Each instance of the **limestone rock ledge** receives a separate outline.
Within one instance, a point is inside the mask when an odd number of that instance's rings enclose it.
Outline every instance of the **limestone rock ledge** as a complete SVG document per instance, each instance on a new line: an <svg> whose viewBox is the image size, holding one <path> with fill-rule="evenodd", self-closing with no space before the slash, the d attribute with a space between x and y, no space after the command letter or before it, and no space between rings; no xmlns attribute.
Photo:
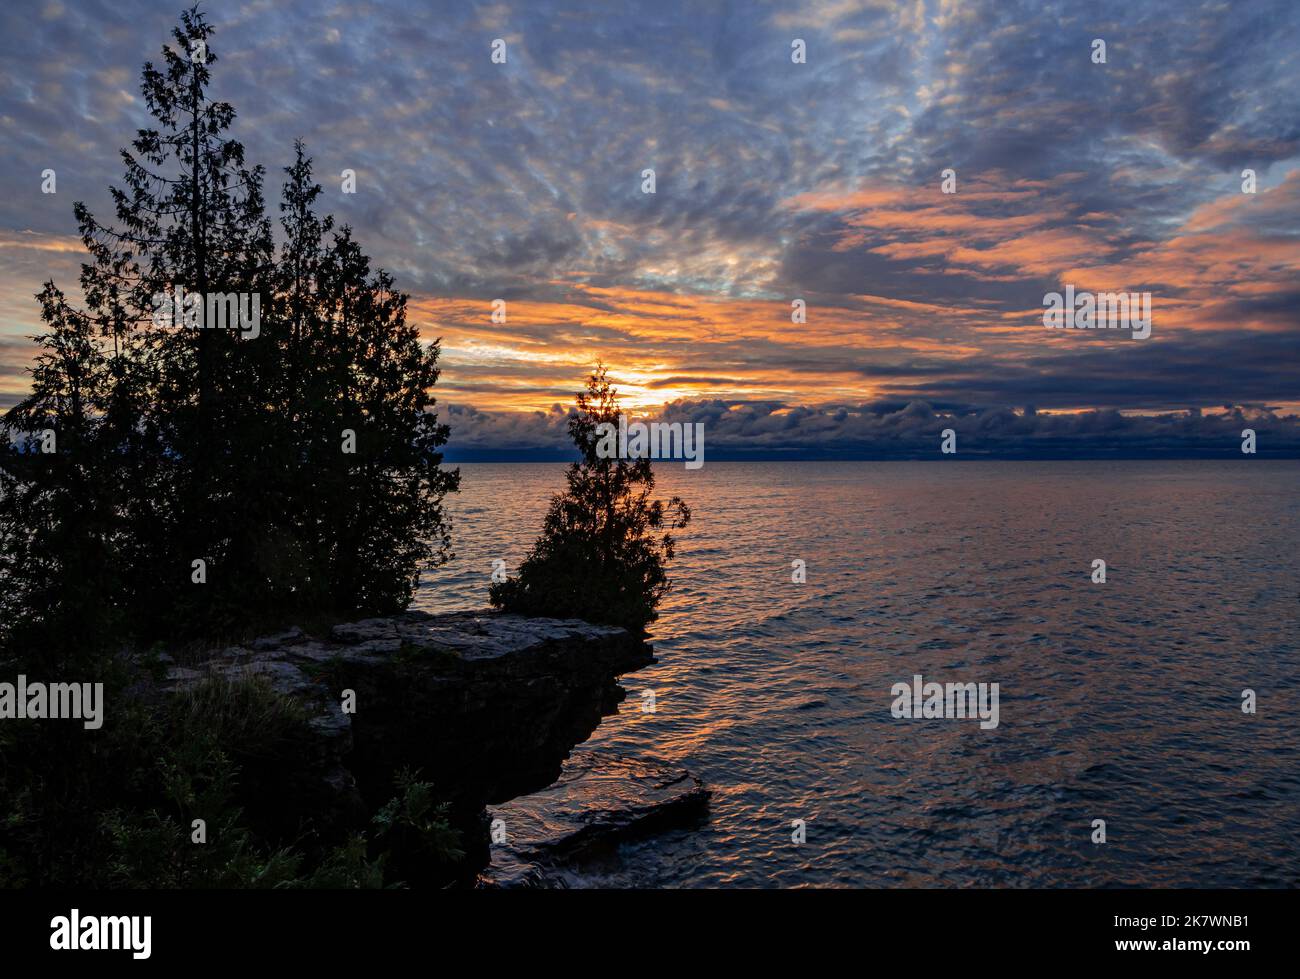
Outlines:
<svg viewBox="0 0 1300 979"><path fill-rule="evenodd" d="M668 828L693 824L704 816L710 794L699 779L682 769L666 764L588 749L577 749L566 762L561 777L549 787L489 810L489 818L498 823L502 840L493 844L491 866L480 874L477 886L488 888L543 887L567 886L567 870L574 860L598 848Z"/></svg>
<svg viewBox="0 0 1300 979"><path fill-rule="evenodd" d="M256 828L270 836L289 838L307 833L325 843L342 837L392 797L395 774L405 769L417 771L451 807L452 820L467 845L467 869L472 873L489 862L485 807L545 788L560 777L563 761L626 696L615 678L654 662L649 644L620 628L571 620L532 618L489 612L436 614L407 613L334 626L327 638L312 638L297 629L217 652L199 662L169 668L161 690L178 694L205 677L262 676L278 693L295 699L306 709L314 737L298 756L284 761L278 770L246 772L258 798L246 811ZM343 691L355 692L355 714L343 712Z"/></svg>

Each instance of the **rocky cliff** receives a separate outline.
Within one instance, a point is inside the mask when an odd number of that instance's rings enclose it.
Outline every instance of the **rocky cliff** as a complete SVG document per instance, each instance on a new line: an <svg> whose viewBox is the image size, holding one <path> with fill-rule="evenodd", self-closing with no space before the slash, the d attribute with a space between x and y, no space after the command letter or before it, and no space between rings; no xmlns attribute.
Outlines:
<svg viewBox="0 0 1300 979"><path fill-rule="evenodd" d="M468 878L490 862L486 807L546 788L559 778L564 760L625 697L615 678L653 662L650 646L621 629L573 620L539 619L492 613L408 614L335 626L326 637L309 637L299 629L220 651L197 662L169 667L162 691L175 695L206 677L264 677L276 691L303 705L313 735L292 751L244 768L251 797L247 817L267 837L310 838L326 844L357 828L393 795L394 776L403 769L416 771L451 805L452 823L461 833L468 852L463 874Z"/></svg>

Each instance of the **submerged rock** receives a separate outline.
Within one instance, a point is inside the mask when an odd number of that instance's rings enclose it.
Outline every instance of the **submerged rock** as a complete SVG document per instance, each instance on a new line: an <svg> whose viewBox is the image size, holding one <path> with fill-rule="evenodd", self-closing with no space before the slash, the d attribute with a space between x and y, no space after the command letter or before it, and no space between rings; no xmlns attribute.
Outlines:
<svg viewBox="0 0 1300 979"><path fill-rule="evenodd" d="M488 815L504 840L493 844L491 866L479 876L480 887L552 887L563 880L558 870L598 846L696 822L706 812L709 793L700 780L683 769L660 763L581 748L573 753L555 784L490 810Z"/></svg>

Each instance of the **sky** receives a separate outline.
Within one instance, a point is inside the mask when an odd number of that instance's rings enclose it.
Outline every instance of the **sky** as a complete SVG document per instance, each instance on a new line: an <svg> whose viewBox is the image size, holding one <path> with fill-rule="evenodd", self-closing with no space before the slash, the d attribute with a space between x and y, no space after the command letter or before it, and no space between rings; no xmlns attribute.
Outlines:
<svg viewBox="0 0 1300 979"><path fill-rule="evenodd" d="M216 28L213 95L236 106L235 136L270 173L271 206L296 136L306 141L328 208L411 296L409 314L426 338L443 341L438 411L453 429L448 458L551 458L564 449L566 413L592 364L601 359L636 417L704 423L706 450L718 458L937 458L942 428L957 431L959 453L976 457L1239 456L1243 427L1258 430L1260 456L1300 457L1300 5L1293 0L1065 2L828 0L824 2L650 3L212 2L201 5ZM0 21L0 409L23 397L39 319L34 295L49 276L74 297L81 251L72 202L110 216L108 186L123 183L119 151L148 120L138 88L142 62L157 58L182 5L176 0L6 0ZM1069 285L1079 291L1151 293L1152 333L1044 329L1044 297ZM57 171L57 193L40 193L44 169ZM356 194L342 193L342 170L356 171ZM492 322L495 299L505 300L505 323ZM792 322L793 301L806 304L806 322ZM1255 194L1242 192L1245 169L1255 172ZM505 64L492 61L494 40L504 41ZM655 193L644 193L645 169L655 170Z"/></svg>

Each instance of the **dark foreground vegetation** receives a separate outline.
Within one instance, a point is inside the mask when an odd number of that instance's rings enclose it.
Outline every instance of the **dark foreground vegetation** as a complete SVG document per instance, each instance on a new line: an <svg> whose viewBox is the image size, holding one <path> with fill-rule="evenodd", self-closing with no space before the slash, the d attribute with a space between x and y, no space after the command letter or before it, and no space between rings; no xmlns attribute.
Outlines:
<svg viewBox="0 0 1300 979"><path fill-rule="evenodd" d="M569 431L581 458L567 469L567 491L552 498L541 536L521 565L517 577L490 586L490 601L505 611L528 615L584 618L589 621L619 625L638 633L657 618L656 608L669 587L666 566L675 553L672 531L686 527L690 519L689 507L677 496L665 502L653 498L655 480L649 459L602 458L597 452L599 425L617 426L621 412L604 366L599 366L589 379L586 391L578 394L576 411L569 418Z"/></svg>
<svg viewBox="0 0 1300 979"><path fill-rule="evenodd" d="M146 63L140 87L153 122L123 150L124 182L113 190L115 220L103 221L79 202L74 209L87 253L76 304L51 280L39 295L44 325L29 395L0 422L0 681L104 684L104 725L91 731L75 720L0 720L0 887L357 887L441 883L454 878L466 843L447 820L446 793L413 770L395 773L390 798L342 843L301 831L268 831L255 811L261 782L312 751L313 734L300 706L259 679L201 679L183 696L148 695L168 666L294 622L312 632L349 617L392 614L407 606L421 570L452 557L443 499L458 488L459 474L440 467L448 432L433 413L439 346L422 343L390 275L371 266L351 232L317 211L321 192L301 143L285 172L277 236L263 198L264 169L246 164L242 145L228 135L236 112L208 92L218 57L203 13L185 11L159 64ZM493 604L529 615L585 618L644 630L665 590L674 529L690 516L680 501L653 502L650 463L596 458L594 427L619 415L602 369L580 399L569 428L582 455L517 578L492 589ZM257 296L256 330L220 328L204 303L189 327L158 322L158 298L187 293Z"/></svg>
<svg viewBox="0 0 1300 979"><path fill-rule="evenodd" d="M116 215L106 222L78 202L75 211L86 251L77 306L51 281L39 296L45 326L29 396L5 415L0 460L0 675L48 682L105 682L104 728L87 732L76 721L0 721L0 882L9 884L128 885L378 884L390 837L421 827L438 836L430 788L413 778L394 788L395 804L377 815L374 834L305 866L300 854L255 840L241 826L235 787L259 757L285 749L296 736L294 711L253 681L197 691L187 704L150 708L127 695L142 666L127 650L211 643L285 622L400 610L408 603L420 567L451 556L441 501L459 477L439 467L447 430L431 412L439 346L422 344L388 273L374 270L350 231L316 210L321 191L301 144L285 172L278 248L263 197L264 169L246 164L242 145L228 135L236 113L208 92L218 58L203 13L185 12L158 64L145 64L140 87L153 122L123 150L124 182L112 190ZM158 296L189 292L257 296L258 330L219 328L204 303L196 329L157 324ZM207 844L191 844L191 814L208 815Z"/></svg>

